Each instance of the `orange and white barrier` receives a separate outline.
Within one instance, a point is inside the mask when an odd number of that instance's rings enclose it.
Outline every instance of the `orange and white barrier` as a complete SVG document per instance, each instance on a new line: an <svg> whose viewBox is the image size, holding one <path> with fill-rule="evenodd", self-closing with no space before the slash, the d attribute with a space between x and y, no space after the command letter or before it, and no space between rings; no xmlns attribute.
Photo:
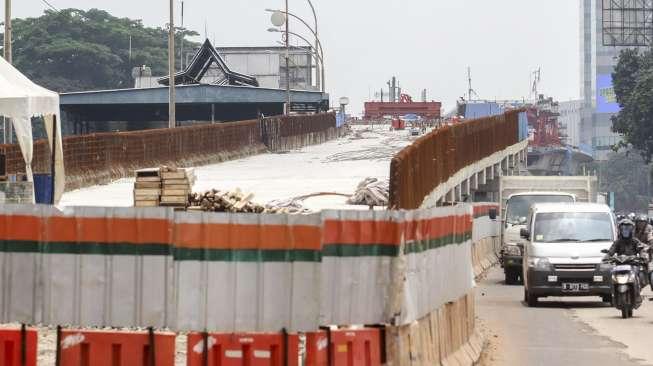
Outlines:
<svg viewBox="0 0 653 366"><path fill-rule="evenodd" d="M18 329L0 329L0 365L7 366L37 366L37 334L36 330L23 327Z"/></svg>
<svg viewBox="0 0 653 366"><path fill-rule="evenodd" d="M270 215L190 213L176 215L174 232L175 288L177 292L177 308L176 329L185 330L210 329L222 332L250 331L255 332L273 332L283 328L293 331L311 331L319 327L319 283L321 263L321 215Z"/></svg>
<svg viewBox="0 0 653 366"><path fill-rule="evenodd" d="M62 212L47 206L0 206L0 263L5 264L0 271L0 322L67 324L78 326L155 327L189 331L205 329L218 332L276 332L284 327L290 332L311 332L326 324L408 324L467 294L473 288L472 245L475 224L473 206L463 204L458 206L409 211L327 211L311 215L267 215L208 213L182 213L160 208L70 208Z"/></svg>
<svg viewBox="0 0 653 366"><path fill-rule="evenodd" d="M498 255L500 248L500 218L494 220L490 219L489 214L490 209L496 209L498 212L499 206L495 203L479 203L474 205L473 243L472 250L472 262L475 276L479 276L492 266L498 262Z"/></svg>
<svg viewBox="0 0 653 366"><path fill-rule="evenodd" d="M297 366L299 362L299 338L297 334L269 333L270 334L256 333L204 333L190 332L187 337L187 366L239 366L243 365L260 366Z"/></svg>
<svg viewBox="0 0 653 366"><path fill-rule="evenodd" d="M67 329L62 331L59 336L58 353L59 362L58 366L75 366L82 365L105 366L123 365L138 366L148 366L152 365L163 366L175 366L175 333L150 332L117 331L102 331Z"/></svg>

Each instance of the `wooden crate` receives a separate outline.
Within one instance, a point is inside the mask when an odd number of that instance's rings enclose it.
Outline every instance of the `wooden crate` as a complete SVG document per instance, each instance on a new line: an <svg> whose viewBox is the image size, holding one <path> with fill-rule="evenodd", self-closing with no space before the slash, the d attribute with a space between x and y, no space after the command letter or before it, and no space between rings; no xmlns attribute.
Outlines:
<svg viewBox="0 0 653 366"><path fill-rule="evenodd" d="M147 168L149 169L144 169L136 170L136 179L139 180L139 178L159 178L160 181L160 169L158 168Z"/></svg>
<svg viewBox="0 0 653 366"><path fill-rule="evenodd" d="M148 169L141 169L136 171L136 179L134 185L133 198L135 207L154 207L159 206L160 202L161 188L161 181L160 170L157 168L152 168Z"/></svg>
<svg viewBox="0 0 653 366"><path fill-rule="evenodd" d="M140 201L135 201L134 204L135 207L158 207L160 204L159 200L138 200Z"/></svg>
<svg viewBox="0 0 653 366"><path fill-rule="evenodd" d="M146 182L140 181L137 180L134 185L135 190L136 189L160 189L162 185L160 181L154 182L155 181L150 182Z"/></svg>

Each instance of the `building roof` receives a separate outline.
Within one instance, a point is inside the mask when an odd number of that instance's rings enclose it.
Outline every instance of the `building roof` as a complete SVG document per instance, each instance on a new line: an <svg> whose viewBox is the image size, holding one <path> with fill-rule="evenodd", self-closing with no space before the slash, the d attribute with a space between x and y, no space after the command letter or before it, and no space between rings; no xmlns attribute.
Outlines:
<svg viewBox="0 0 653 366"><path fill-rule="evenodd" d="M174 77L175 85L185 85L200 84L203 77L214 64L222 73L222 77L212 84L216 85L249 86L259 87L258 81L253 77L232 71L218 52L207 38L191 61L184 70L176 73ZM161 85L169 85L170 79L168 75L157 80Z"/></svg>
<svg viewBox="0 0 653 366"><path fill-rule="evenodd" d="M243 86L211 85L186 85L176 87L176 104L210 103L284 103L286 98L285 90ZM168 87L158 87L156 88L126 89L64 93L60 95L60 105L111 104L168 104ZM328 100L328 94L315 91L291 90L291 100L293 104L318 104Z"/></svg>

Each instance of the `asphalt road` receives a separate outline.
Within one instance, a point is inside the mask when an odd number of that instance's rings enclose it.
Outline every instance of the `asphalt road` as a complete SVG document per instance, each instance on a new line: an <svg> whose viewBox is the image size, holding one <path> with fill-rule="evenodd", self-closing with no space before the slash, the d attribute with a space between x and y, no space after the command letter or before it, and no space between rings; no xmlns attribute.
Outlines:
<svg viewBox="0 0 653 366"><path fill-rule="evenodd" d="M599 298L548 298L540 300L540 306L536 308L528 308L523 302L523 286L506 286L503 282L503 274L500 268L491 269L485 278L478 281L476 292L477 314L481 326L489 340L489 346L482 361L483 365L492 366L515 365L572 365L576 366L589 365L619 365L630 366L653 365L653 351L650 346L653 333L653 302L646 301L640 309L635 311L635 318L626 320L621 319L618 311L605 304L599 302Z"/></svg>

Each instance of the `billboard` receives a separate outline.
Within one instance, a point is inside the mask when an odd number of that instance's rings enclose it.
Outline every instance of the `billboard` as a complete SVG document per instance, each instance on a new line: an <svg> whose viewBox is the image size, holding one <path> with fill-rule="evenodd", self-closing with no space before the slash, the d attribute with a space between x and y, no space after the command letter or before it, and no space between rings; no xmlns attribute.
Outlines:
<svg viewBox="0 0 653 366"><path fill-rule="evenodd" d="M647 47L653 42L653 1L649 0L602 0L602 24L603 46L640 46Z"/></svg>
<svg viewBox="0 0 653 366"><path fill-rule="evenodd" d="M596 113L618 113L621 109L618 103L617 103L613 85L612 76L611 74L599 74L597 77L596 90L597 88L596 103Z"/></svg>

